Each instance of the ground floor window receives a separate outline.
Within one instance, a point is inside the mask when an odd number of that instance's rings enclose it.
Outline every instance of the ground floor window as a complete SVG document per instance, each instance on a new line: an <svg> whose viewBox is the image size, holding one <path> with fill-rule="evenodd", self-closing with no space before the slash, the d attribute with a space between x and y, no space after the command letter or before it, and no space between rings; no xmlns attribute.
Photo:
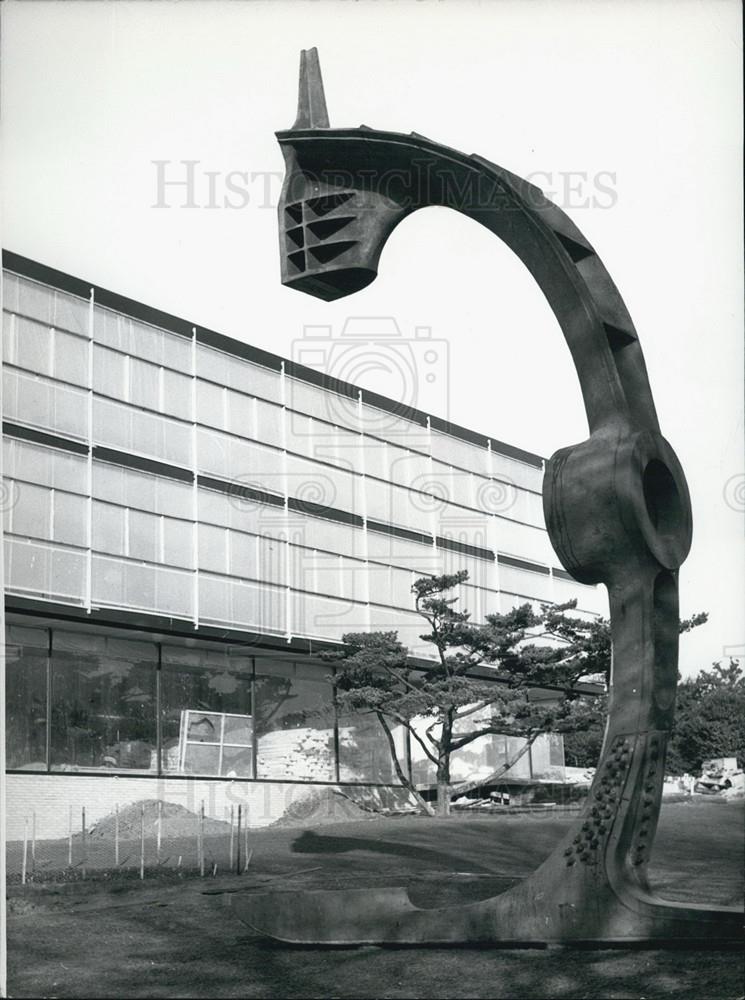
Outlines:
<svg viewBox="0 0 745 1000"><path fill-rule="evenodd" d="M182 645L128 639L103 629L31 628L13 624L7 628L7 759L10 770L116 772L300 781L389 783L397 781L387 738L377 719L366 715L337 717L332 668L283 657L250 656L234 645L217 648L194 640ZM400 763L406 768L407 753L403 733L395 733Z"/></svg>
<svg viewBox="0 0 745 1000"><path fill-rule="evenodd" d="M401 726L384 726L373 712L340 715L336 705L333 670L329 666L282 656L250 656L240 647L190 640L181 645L127 638L111 629L32 628L11 623L6 632L7 765L11 770L113 772L230 778L389 784L400 783L390 745L404 774L420 786L434 782L434 766ZM452 755L451 774L453 782L488 775L515 757L525 741L518 737L487 735ZM512 779L563 777L563 743L560 735L543 735L509 768ZM431 720L418 719L413 725L426 728Z"/></svg>

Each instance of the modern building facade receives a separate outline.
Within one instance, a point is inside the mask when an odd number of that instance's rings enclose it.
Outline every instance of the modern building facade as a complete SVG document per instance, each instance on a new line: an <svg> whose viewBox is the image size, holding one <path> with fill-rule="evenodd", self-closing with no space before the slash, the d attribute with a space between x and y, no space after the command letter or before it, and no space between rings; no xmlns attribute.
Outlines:
<svg viewBox="0 0 745 1000"><path fill-rule="evenodd" d="M15 837L32 803L49 837L66 834L69 807L88 802L92 822L118 805L158 796L222 816L226 803L244 802L253 825L272 821L310 783L384 786L396 783L386 739L368 717L342 718L334 709L332 669L319 658L320 650L352 631L395 630L416 657L429 656L409 587L418 575L468 569L460 600L475 618L522 603L576 599L589 615L604 611L600 590L575 583L557 564L542 520L542 458L150 308L9 252L3 256L3 488L5 565L8 837ZM521 773L554 774L564 761L560 741L545 737L520 764ZM493 769L511 748L503 738L489 737L463 755L461 770ZM401 758L420 783L429 777L401 732L396 734Z"/></svg>

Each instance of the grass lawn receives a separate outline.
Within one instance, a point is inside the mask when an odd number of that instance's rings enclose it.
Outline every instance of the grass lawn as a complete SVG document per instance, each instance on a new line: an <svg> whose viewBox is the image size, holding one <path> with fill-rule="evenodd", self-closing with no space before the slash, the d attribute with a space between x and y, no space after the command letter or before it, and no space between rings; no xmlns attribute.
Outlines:
<svg viewBox="0 0 745 1000"><path fill-rule="evenodd" d="M522 816L380 819L308 828L279 828L251 833L252 861L247 874L202 879L170 873L141 882L131 879L10 887L8 928L9 990L11 997L111 997L374 998L464 997L505 998L673 998L677 1000L722 1000L744 996L742 952L697 949L531 950L471 948L292 948L258 938L222 904L224 890L254 891L406 885L415 905L442 905L492 896L530 873L550 851L571 820L551 815ZM650 874L661 894L674 899L737 905L743 897L742 858L743 805L704 801L664 806Z"/></svg>

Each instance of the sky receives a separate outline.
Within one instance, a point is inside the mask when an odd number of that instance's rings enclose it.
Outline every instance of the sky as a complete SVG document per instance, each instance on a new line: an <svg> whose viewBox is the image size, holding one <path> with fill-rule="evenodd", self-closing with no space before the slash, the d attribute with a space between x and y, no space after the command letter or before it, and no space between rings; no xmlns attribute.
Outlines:
<svg viewBox="0 0 745 1000"><path fill-rule="evenodd" d="M743 433L742 60L740 5L734 0L551 0L474 2L470 0L298 0L266 2L2 3L2 246L198 324L296 360L323 356L330 372L544 456L588 436L577 380L557 323L529 273L494 236L458 214L435 207L412 214L398 227L383 252L377 281L353 297L328 304L280 286L276 210L284 164L273 132L289 127L295 118L299 50L318 46L332 127L366 125L393 131L413 130L468 153L477 153L533 181L568 213L597 250L623 296L640 336L663 433L676 450L689 480L694 512L694 545L680 575L682 616L707 610L711 620L681 640L681 671L686 677L725 655L745 655L745 466ZM341 370L344 342L363 327L384 346Z"/></svg>

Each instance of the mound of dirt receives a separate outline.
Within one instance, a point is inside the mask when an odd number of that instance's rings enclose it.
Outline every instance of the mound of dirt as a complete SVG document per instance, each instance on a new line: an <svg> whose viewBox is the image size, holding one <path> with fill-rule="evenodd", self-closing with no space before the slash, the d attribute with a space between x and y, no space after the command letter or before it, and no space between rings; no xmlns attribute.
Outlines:
<svg viewBox="0 0 745 1000"><path fill-rule="evenodd" d="M199 815L178 804L163 801L160 814L158 800L145 800L125 807L119 811L118 822L120 841L139 840L141 833L141 817L144 806L144 829L146 839L157 836L159 818L162 818L161 835L162 839L173 839L195 837L199 830ZM112 813L101 820L90 829L91 839L113 840L115 836L116 822L116 814ZM229 834L229 823L205 817L204 826L204 837L219 836Z"/></svg>
<svg viewBox="0 0 745 1000"><path fill-rule="evenodd" d="M274 827L291 827L376 819L385 815L410 813L415 811L413 804L409 804L407 791L394 789L346 788L342 790L329 786L320 788L311 786L289 804L283 816L269 826Z"/></svg>

